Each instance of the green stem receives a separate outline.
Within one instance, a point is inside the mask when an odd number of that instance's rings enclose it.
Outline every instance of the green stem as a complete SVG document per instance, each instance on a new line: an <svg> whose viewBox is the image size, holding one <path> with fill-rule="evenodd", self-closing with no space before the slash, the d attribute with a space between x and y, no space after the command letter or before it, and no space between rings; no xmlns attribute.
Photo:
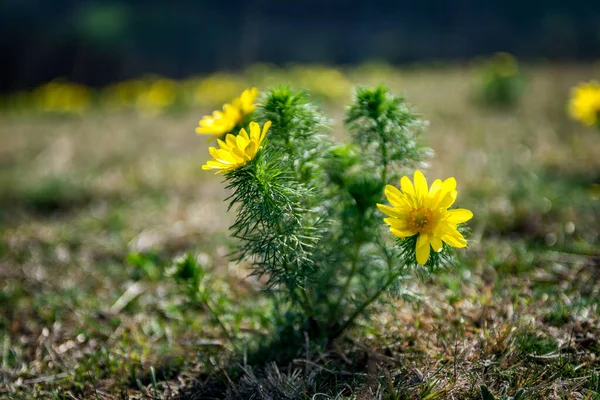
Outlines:
<svg viewBox="0 0 600 400"><path fill-rule="evenodd" d="M381 127L379 122L377 122L377 132L379 136L380 141L379 145L380 145L382 161L382 167L383 165L381 178L383 184L387 184L387 175L388 159L387 148L384 137L382 133L383 127Z"/></svg>
<svg viewBox="0 0 600 400"><path fill-rule="evenodd" d="M397 278L400 274L396 273L391 275L383 286L379 288L379 290L366 300L336 332L333 337L337 337L347 329L354 321L357 317L363 313L366 308L379 298L379 297Z"/></svg>
<svg viewBox="0 0 600 400"><path fill-rule="evenodd" d="M220 327L224 334L227 338L230 343L236 348L236 344L234 343L234 339L230 332L229 331L213 309L208 302L209 301L204 301L203 304Z"/></svg>
<svg viewBox="0 0 600 400"><path fill-rule="evenodd" d="M303 303L301 303L302 307L303 308L306 315L310 317L314 315L314 312L311 305L310 300L308 296L306 286L299 291L302 293L302 297L304 301L304 305Z"/></svg>
<svg viewBox="0 0 600 400"><path fill-rule="evenodd" d="M337 312L340 306L342 301L345 297L349 289L352 279L356 273L358 262L360 247L360 243L357 242L355 252L352 259L351 269L341 293L335 305L333 315L337 314Z"/></svg>

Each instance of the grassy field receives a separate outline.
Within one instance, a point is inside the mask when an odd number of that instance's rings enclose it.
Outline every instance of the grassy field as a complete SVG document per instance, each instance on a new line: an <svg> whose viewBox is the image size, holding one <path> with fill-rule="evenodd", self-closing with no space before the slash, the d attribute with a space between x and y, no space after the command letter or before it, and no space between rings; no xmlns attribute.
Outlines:
<svg viewBox="0 0 600 400"><path fill-rule="evenodd" d="M193 133L200 117L210 110L195 110L160 116L99 112L78 116L0 114L0 397L73 399L162 398L222 398L227 390L229 398L349 399L491 399L482 385L498 399L508 399L522 391L522 399L600 399L600 134L570 121L564 111L570 87L594 76L590 66L539 66L525 69L528 82L522 101L515 109L488 109L472 102L475 77L469 69L424 67L395 71L388 76L352 75L355 84L385 83L405 97L430 123L423 139L435 152L428 169L429 178L455 176L459 184L458 206L473 210L470 243L454 269L411 280L411 297L378 305L373 324L362 323L328 349L311 349L299 342L302 356L286 364L253 365L233 350L215 324L210 310L186 306L180 289L167 274L174 258L188 251L197 255L211 274L207 284L214 293L213 306L224 322L251 338L268 333L267 303L260 291L260 282L247 278L248 268L227 261L232 247L226 231L233 217L227 214L220 178L200 169L208 156L206 140ZM343 104L325 103L324 108L333 118L333 135L342 139Z"/></svg>

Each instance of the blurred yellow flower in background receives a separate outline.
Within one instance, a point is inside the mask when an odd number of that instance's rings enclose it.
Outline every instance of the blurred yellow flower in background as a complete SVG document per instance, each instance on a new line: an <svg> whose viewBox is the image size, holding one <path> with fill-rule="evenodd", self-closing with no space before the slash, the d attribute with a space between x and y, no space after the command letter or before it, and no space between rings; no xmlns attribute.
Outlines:
<svg viewBox="0 0 600 400"><path fill-rule="evenodd" d="M219 72L203 77L191 78L185 81L184 85L188 86L190 93L190 102L197 106L212 106L215 104L225 103L229 101L248 86L247 82L243 77L236 74L231 74Z"/></svg>
<svg viewBox="0 0 600 400"><path fill-rule="evenodd" d="M177 82L170 79L159 78L147 85L146 89L139 93L136 100L136 104L140 109L150 113L158 113L170 107L175 102L177 93Z"/></svg>
<svg viewBox="0 0 600 400"><path fill-rule="evenodd" d="M351 93L352 85L346 76L338 69L324 66L314 65L296 65L291 68L289 72L289 78L292 82L296 82L301 87L306 89L314 96L330 99L343 99L348 97Z"/></svg>
<svg viewBox="0 0 600 400"><path fill-rule="evenodd" d="M399 238L405 238L418 235L416 246L416 260L421 265L425 265L430 255L430 248L437 252L442 250L444 242L453 247L460 248L466 247L467 241L457 229L457 225L470 220L473 216L472 212L466 209L459 209L447 210L457 198L456 181L453 177L443 181L436 179L429 189L426 179L418 169L414 174L414 185L407 176L402 177L400 183L402 191L391 185L387 185L384 192L392 207L377 203L378 208L390 217L383 220L390 226L390 231Z"/></svg>
<svg viewBox="0 0 600 400"><path fill-rule="evenodd" d="M241 96L236 98L229 104L223 105L222 111L216 110L210 115L205 116L199 121L199 125L196 129L197 134L206 134L218 136L231 132L236 126L241 123L245 116L254 111L255 107L255 101L259 91L255 88L243 90Z"/></svg>
<svg viewBox="0 0 600 400"><path fill-rule="evenodd" d="M267 121L264 125L261 132L260 124L253 122L250 123L250 136L243 127L237 136L230 134L226 135L225 141L217 139L220 148L210 147L209 151L213 159L208 161L202 168L204 170L215 170L219 173L235 170L254 159L267 132L271 125L271 121Z"/></svg>
<svg viewBox="0 0 600 400"><path fill-rule="evenodd" d="M32 93L33 102L40 111L47 112L70 113L82 113L90 107L92 99L92 90L84 85L68 82L60 82L54 81L43 85L35 89Z"/></svg>
<svg viewBox="0 0 600 400"><path fill-rule="evenodd" d="M99 104L106 108L113 110L127 109L131 108L147 114L158 114L171 108L177 101L178 96L181 89L181 82L167 78L152 76L142 78L127 80L110 85L104 88L100 93L99 100Z"/></svg>
<svg viewBox="0 0 600 400"><path fill-rule="evenodd" d="M138 97L145 89L146 85L144 81L140 79L130 79L107 86L101 91L100 100L101 105L110 109L118 109L133 108L137 103Z"/></svg>
<svg viewBox="0 0 600 400"><path fill-rule="evenodd" d="M592 81L587 83L583 83L572 89L571 97L568 108L569 113L572 118L588 126L599 125L600 123L600 84L596 81Z"/></svg>

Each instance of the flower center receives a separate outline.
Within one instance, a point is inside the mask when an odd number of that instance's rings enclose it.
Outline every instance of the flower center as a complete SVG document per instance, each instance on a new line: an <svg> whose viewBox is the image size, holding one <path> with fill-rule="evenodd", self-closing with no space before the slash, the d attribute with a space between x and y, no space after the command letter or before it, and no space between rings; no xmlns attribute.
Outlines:
<svg viewBox="0 0 600 400"><path fill-rule="evenodd" d="M433 219L433 214L431 210L422 207L413 210L409 213L407 221L408 228L413 231L421 233L421 232L428 231L430 226Z"/></svg>

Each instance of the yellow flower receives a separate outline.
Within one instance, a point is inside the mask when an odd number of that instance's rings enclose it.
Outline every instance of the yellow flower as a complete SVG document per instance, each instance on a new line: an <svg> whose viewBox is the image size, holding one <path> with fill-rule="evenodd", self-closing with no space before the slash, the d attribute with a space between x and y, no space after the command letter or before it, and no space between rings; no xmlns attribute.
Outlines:
<svg viewBox="0 0 600 400"><path fill-rule="evenodd" d="M247 115L255 110L255 101L258 94L258 88L253 88L251 89L247 89L243 91L239 98L233 99L233 105L239 109L243 115Z"/></svg>
<svg viewBox="0 0 600 400"><path fill-rule="evenodd" d="M39 87L33 91L33 98L36 104L42 111L47 112L82 113L90 107L93 93L91 89L83 85L67 82L49 82Z"/></svg>
<svg viewBox="0 0 600 400"><path fill-rule="evenodd" d="M195 128L198 134L208 134L218 136L231 132L238 124L242 122L243 118L255 109L255 100L259 91L255 88L244 90L240 97L233 100L231 104L225 104L222 111L215 111L209 116L204 116L199 122L199 127Z"/></svg>
<svg viewBox="0 0 600 400"><path fill-rule="evenodd" d="M223 111L214 111L211 116L204 116L202 120L198 122L200 126L195 129L198 134L210 134L218 136L231 132L242 117L238 108L230 104L225 104L223 107Z"/></svg>
<svg viewBox="0 0 600 400"><path fill-rule="evenodd" d="M425 265L430 255L430 246L437 252L441 251L444 242L453 247L460 248L466 247L467 241L457 229L457 224L465 222L471 219L473 215L471 211L464 209L458 209L448 210L457 197L456 182L455 178L449 178L444 181L435 180L429 189L426 179L418 169L414 174L414 185L407 176L402 177L400 183L402 191L391 185L387 185L384 192L392 207L377 203L378 208L390 217L383 220L390 225L390 231L399 238L405 238L418 235L416 246L416 256L418 264Z"/></svg>
<svg viewBox="0 0 600 400"><path fill-rule="evenodd" d="M583 83L572 89L572 93L569 105L569 113L573 119L577 120L588 126L598 125L600 120L600 83L594 81L587 83Z"/></svg>
<svg viewBox="0 0 600 400"><path fill-rule="evenodd" d="M213 159L202 166L202 170L217 170L216 174L235 170L251 161L255 157L266 134L271 125L271 121L267 121L264 125L262 131L258 123L254 122L250 122L250 136L243 127L237 136L230 134L226 135L225 141L217 139L220 148L210 147L209 151Z"/></svg>
<svg viewBox="0 0 600 400"><path fill-rule="evenodd" d="M175 81L168 79L158 79L146 86L146 88L138 94L136 101L137 106L142 110L151 113L157 113L169 107L175 102L177 94L177 84Z"/></svg>

